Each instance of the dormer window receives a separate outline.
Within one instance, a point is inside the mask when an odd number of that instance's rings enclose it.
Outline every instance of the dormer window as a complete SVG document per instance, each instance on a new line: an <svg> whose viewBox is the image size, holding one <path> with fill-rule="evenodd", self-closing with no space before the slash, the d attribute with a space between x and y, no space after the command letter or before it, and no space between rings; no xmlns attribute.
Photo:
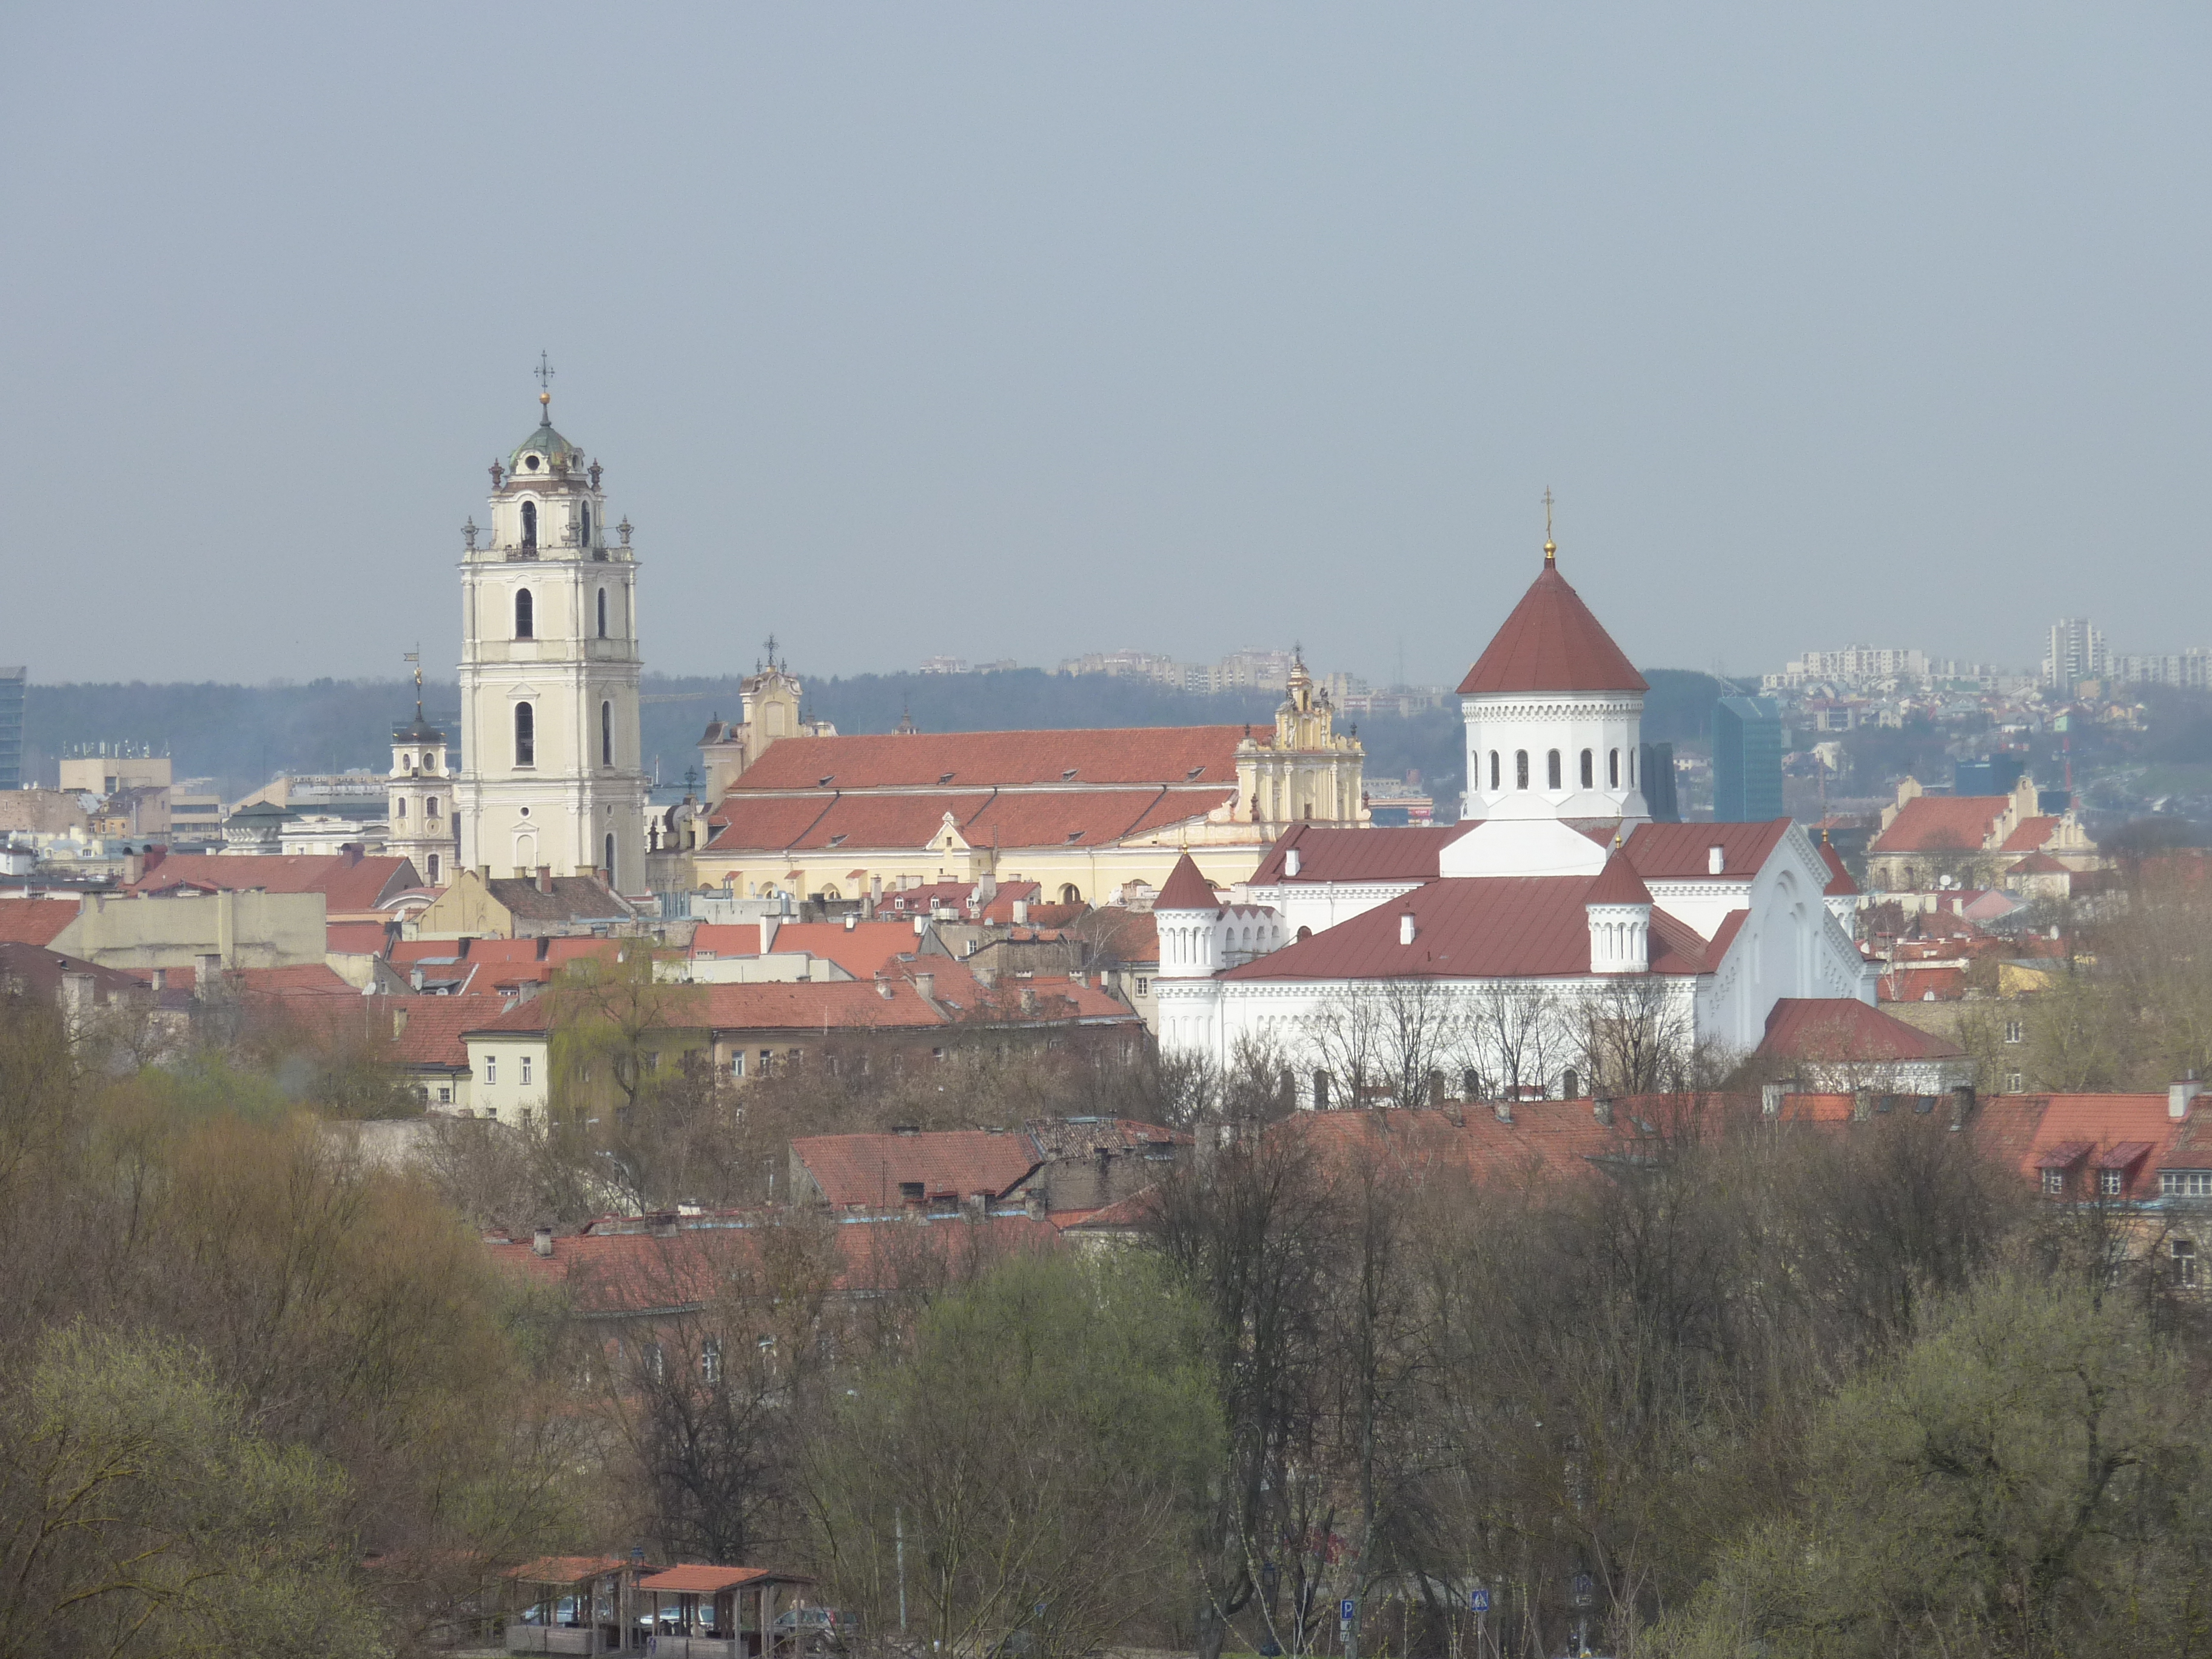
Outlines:
<svg viewBox="0 0 2212 1659"><path fill-rule="evenodd" d="M534 639L534 600L531 591L526 588L517 591L514 604L514 638L518 640Z"/></svg>
<svg viewBox="0 0 2212 1659"><path fill-rule="evenodd" d="M535 549L538 544L538 520L537 503L526 500L521 504L522 546L526 549ZM530 457L527 463L534 468L536 465L536 457Z"/></svg>

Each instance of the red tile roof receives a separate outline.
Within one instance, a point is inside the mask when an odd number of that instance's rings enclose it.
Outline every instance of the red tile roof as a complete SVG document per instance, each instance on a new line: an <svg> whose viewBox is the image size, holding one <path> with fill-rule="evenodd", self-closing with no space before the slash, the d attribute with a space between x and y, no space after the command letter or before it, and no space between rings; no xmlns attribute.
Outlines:
<svg viewBox="0 0 2212 1659"><path fill-rule="evenodd" d="M2038 851L2015 861L2004 872L2008 875L2049 874L2054 873L2069 875L2074 873L2069 867L2048 854Z"/></svg>
<svg viewBox="0 0 2212 1659"><path fill-rule="evenodd" d="M805 1166L832 1209L893 1209L900 1206L902 1184L920 1183L924 1200L963 1200L979 1194L996 1200L1036 1170L1042 1160L1037 1148L1027 1133L963 1130L912 1134L867 1133L799 1137L791 1141L792 1157Z"/></svg>
<svg viewBox="0 0 2212 1659"><path fill-rule="evenodd" d="M1873 854L1973 850L1983 848L1996 823L2011 803L2008 796L1919 796L1909 800L1869 847Z"/></svg>
<svg viewBox="0 0 2212 1659"><path fill-rule="evenodd" d="M1649 686L1550 560L1457 688L1461 695L1507 694L1537 691L1646 691Z"/></svg>
<svg viewBox="0 0 2212 1659"><path fill-rule="evenodd" d="M1880 976L1877 981L1878 1000L1889 1002L1944 1001L1963 1000L1965 986L1962 961L1944 968L1920 967L1894 969Z"/></svg>
<svg viewBox="0 0 2212 1659"><path fill-rule="evenodd" d="M362 921L331 923L327 925L327 950L333 954L365 955L382 954L387 941L387 931L385 923Z"/></svg>
<svg viewBox="0 0 2212 1659"><path fill-rule="evenodd" d="M1747 879L1763 866L1790 828L1791 821L1786 818L1757 823L1648 823L1638 825L1626 843L1630 860L1645 881L1709 879L1709 850L1717 845L1723 850L1723 878Z"/></svg>
<svg viewBox="0 0 2212 1659"><path fill-rule="evenodd" d="M1213 910L1218 908L1219 900L1211 883L1201 873L1188 852L1182 854L1154 902L1154 910Z"/></svg>
<svg viewBox="0 0 2212 1659"><path fill-rule="evenodd" d="M1249 880L1254 884L1273 884L1289 881L1345 883L1434 880L1440 875L1439 858L1443 848L1474 828L1480 820L1468 820L1453 825L1340 829L1302 824L1293 825L1276 842ZM1301 870L1296 878L1285 875L1288 850L1298 849Z"/></svg>
<svg viewBox="0 0 2212 1659"><path fill-rule="evenodd" d="M948 814L957 832L970 845L1003 848L1106 845L1204 816L1235 799L1235 791L1152 788L888 794L779 796L754 799L733 789L716 813L720 826L708 845L716 852L780 854L836 848L912 849L925 847L942 832Z"/></svg>
<svg viewBox="0 0 2212 1659"><path fill-rule="evenodd" d="M1778 1000L1769 1013L1763 1038L1756 1052L1765 1057L1821 1061L1931 1060L1960 1057L1965 1051L1936 1035L1921 1030L1853 998L1815 999L1785 998Z"/></svg>
<svg viewBox="0 0 2212 1659"><path fill-rule="evenodd" d="M240 991L249 994L277 994L288 997L308 994L361 998L361 991L324 963L283 967L235 969L233 976Z"/></svg>
<svg viewBox="0 0 2212 1659"><path fill-rule="evenodd" d="M43 947L48 944L78 915L82 902L73 896L67 899L0 899L0 941L20 943Z"/></svg>
<svg viewBox="0 0 2212 1659"><path fill-rule="evenodd" d="M1590 972L1589 923L1584 904L1595 877L1444 878L1414 890L1402 897L1225 972L1231 980L1543 977L1585 975ZM1662 909L1653 910L1650 936L1651 972L1694 975L1706 970L1706 944L1695 932ZM1401 944L1399 916L1409 909L1415 917L1416 936L1413 944Z"/></svg>
<svg viewBox="0 0 2212 1659"><path fill-rule="evenodd" d="M123 890L131 895L159 893L179 887L203 887L216 890L260 890L274 893L321 892L331 916L374 912L384 899L420 883L410 862L404 857L356 857L348 854L308 855L170 854Z"/></svg>
<svg viewBox="0 0 2212 1659"><path fill-rule="evenodd" d="M772 948L775 953L804 953L831 962L860 979L867 979L901 955L912 952L918 940L910 921L858 922L848 930L841 922L786 923L775 929ZM759 955L761 931L757 922L702 926L695 934L691 947L692 957L732 957Z"/></svg>
<svg viewBox="0 0 2212 1659"><path fill-rule="evenodd" d="M544 1584L570 1584L622 1571L632 1564L626 1559L611 1556L592 1557L545 1557L508 1571L505 1576L524 1583Z"/></svg>
<svg viewBox="0 0 2212 1659"><path fill-rule="evenodd" d="M2040 848L2052 836L2061 821L2056 815L2031 817L2022 819L2002 844L2001 850L2027 852Z"/></svg>
<svg viewBox="0 0 2212 1659"><path fill-rule="evenodd" d="M1235 752L1243 733L1237 726L1213 726L869 735L829 738L787 738L772 745L732 786L733 795L766 790L969 788L1030 784L1140 785L1236 784Z"/></svg>

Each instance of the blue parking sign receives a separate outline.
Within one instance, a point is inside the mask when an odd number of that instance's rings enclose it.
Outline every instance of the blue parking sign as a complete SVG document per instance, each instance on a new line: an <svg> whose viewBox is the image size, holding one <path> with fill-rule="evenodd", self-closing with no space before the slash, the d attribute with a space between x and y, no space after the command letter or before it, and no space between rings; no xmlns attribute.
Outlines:
<svg viewBox="0 0 2212 1659"><path fill-rule="evenodd" d="M1354 1599L1346 1597L1340 1601L1340 1619L1343 1622L1349 1623L1354 1619L1355 1603Z"/></svg>
<svg viewBox="0 0 2212 1659"><path fill-rule="evenodd" d="M1490 1610L1490 1595L1486 1588L1475 1588L1469 1591L1469 1610L1478 1613L1484 1613Z"/></svg>

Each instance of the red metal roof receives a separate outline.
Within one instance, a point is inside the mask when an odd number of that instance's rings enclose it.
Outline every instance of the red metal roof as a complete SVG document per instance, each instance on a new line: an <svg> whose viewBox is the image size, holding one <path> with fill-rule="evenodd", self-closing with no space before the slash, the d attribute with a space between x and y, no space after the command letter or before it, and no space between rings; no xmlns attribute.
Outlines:
<svg viewBox="0 0 2212 1659"><path fill-rule="evenodd" d="M781 1583L810 1583L815 1581L805 1576L769 1569L685 1564L672 1567L638 1581L639 1589L674 1593L713 1594L762 1580L771 1580Z"/></svg>
<svg viewBox="0 0 2212 1659"><path fill-rule="evenodd" d="M508 1571L505 1576L525 1583L568 1585L621 1571L632 1565L626 1559L611 1556L592 1557L545 1557Z"/></svg>
<svg viewBox="0 0 2212 1659"><path fill-rule="evenodd" d="M1181 856L1154 902L1154 910L1211 910L1218 908L1219 900L1211 883L1200 872L1194 860L1187 852Z"/></svg>
<svg viewBox="0 0 2212 1659"><path fill-rule="evenodd" d="M1430 883L1395 901L1227 971L1230 980L1546 977L1583 975L1590 972L1589 922L1584 905L1595 877L1449 878ZM1656 974L1697 974L1706 970L1705 943L1693 930L1662 910L1654 909L1650 929L1650 968ZM1401 944L1400 915L1409 910L1415 918L1415 939Z"/></svg>
<svg viewBox="0 0 2212 1659"><path fill-rule="evenodd" d="M2039 1170L2068 1170L2079 1163L2094 1148L2094 1141L2084 1139L2072 1139L2059 1142L2045 1147L2036 1159L2035 1167Z"/></svg>
<svg viewBox="0 0 2212 1659"><path fill-rule="evenodd" d="M1791 820L1784 818L1757 823L1647 823L1638 825L1626 843L1630 860L1645 881L1710 879L1709 853L1713 846L1723 848L1722 879L1747 879L1758 872L1790 830Z"/></svg>
<svg viewBox="0 0 2212 1659"><path fill-rule="evenodd" d="M1860 890L1839 854L1824 836L1817 845L1824 863L1831 872L1831 878L1823 890L1824 896L1856 896Z"/></svg>
<svg viewBox="0 0 2212 1659"><path fill-rule="evenodd" d="M1458 688L1461 695L1507 694L1537 691L1646 691L1649 686L1552 562L1548 562Z"/></svg>
<svg viewBox="0 0 2212 1659"><path fill-rule="evenodd" d="M785 738L774 744L732 785L733 795L763 790L968 788L1068 782L1085 785L1236 784L1235 751L1244 733L1236 726L867 735Z"/></svg>
<svg viewBox="0 0 2212 1659"><path fill-rule="evenodd" d="M1628 905L1650 905L1653 896L1622 848L1615 848L1610 855L1601 873L1584 896L1584 904Z"/></svg>
<svg viewBox="0 0 2212 1659"><path fill-rule="evenodd" d="M1480 820L1469 819L1453 825L1340 829L1304 824L1292 825L1273 845L1249 880L1255 885L1287 882L1375 882L1434 880L1440 875L1439 857L1443 848L1477 826ZM1301 870L1296 878L1285 874L1288 850L1298 849Z"/></svg>

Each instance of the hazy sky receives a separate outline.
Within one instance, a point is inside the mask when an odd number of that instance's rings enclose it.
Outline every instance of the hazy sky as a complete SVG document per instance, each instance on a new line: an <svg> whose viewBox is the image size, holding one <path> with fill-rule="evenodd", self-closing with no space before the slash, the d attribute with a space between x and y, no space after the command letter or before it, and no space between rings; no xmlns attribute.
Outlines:
<svg viewBox="0 0 2212 1659"><path fill-rule="evenodd" d="M27 5L0 20L0 441L9 489L0 653L42 680L391 674L419 635L434 665L458 653L458 526L483 513L488 468L534 425L538 352L552 354L556 424L605 465L613 508L636 524L649 669L748 669L771 628L803 672L898 670L936 653L1049 665L1076 651L1138 645L1198 659L1302 636L1317 668L1455 678L1537 568L1544 488L1557 491L1562 566L1639 663L1746 671L1856 641L2028 664L2051 617L2088 612L2122 650L2212 644L2206 567L2212 13L2188 7L1473 7L1026 3L1017 5Z"/></svg>

